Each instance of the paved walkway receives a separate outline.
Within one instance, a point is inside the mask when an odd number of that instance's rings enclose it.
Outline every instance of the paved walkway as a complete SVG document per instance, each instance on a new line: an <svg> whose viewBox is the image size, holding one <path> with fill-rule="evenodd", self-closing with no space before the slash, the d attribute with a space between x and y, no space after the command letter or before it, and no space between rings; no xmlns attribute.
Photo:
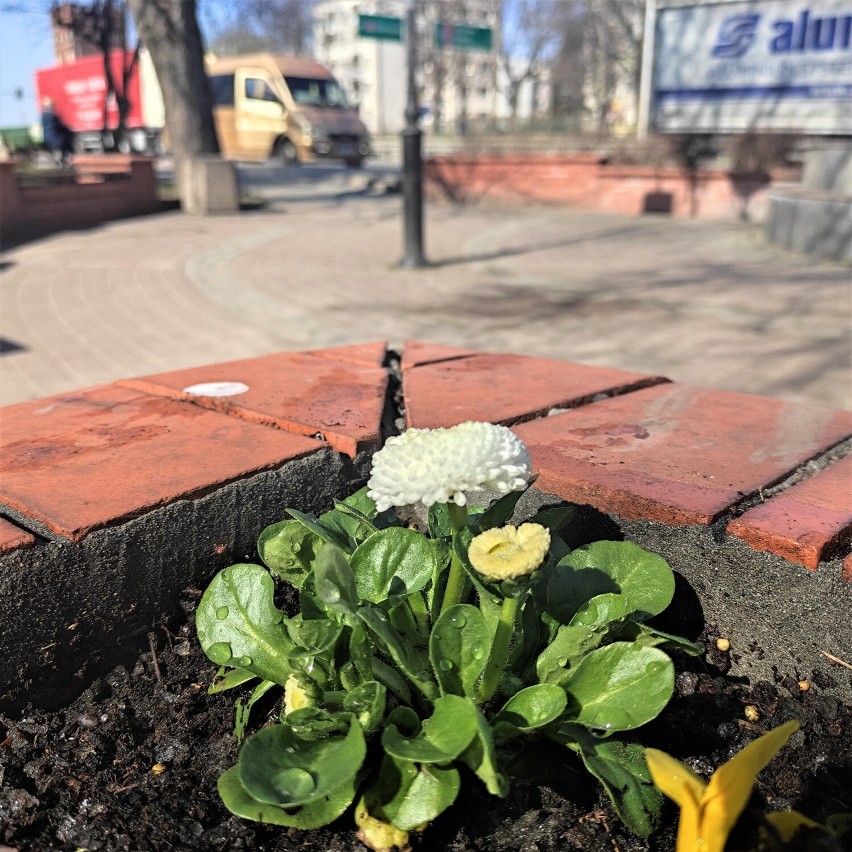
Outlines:
<svg viewBox="0 0 852 852"><path fill-rule="evenodd" d="M417 271L398 269L402 243L399 196L370 197L362 192L363 180L339 177L324 194L295 183L282 192L266 191L273 200L265 209L232 216L193 218L174 212L56 235L6 252L0 277L0 404L8 404L126 377L286 350L385 339L396 345L411 338L498 352L511 351L666 375L674 380L842 408L852 408L852 273L848 267L816 262L765 246L759 231L742 225L623 217L549 208L506 210L428 206L425 229L426 252L433 266Z"/></svg>

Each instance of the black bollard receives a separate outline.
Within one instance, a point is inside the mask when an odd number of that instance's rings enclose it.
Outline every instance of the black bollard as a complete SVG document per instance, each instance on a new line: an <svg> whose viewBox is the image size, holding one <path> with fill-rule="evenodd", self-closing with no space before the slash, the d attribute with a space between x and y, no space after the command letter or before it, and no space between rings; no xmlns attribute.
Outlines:
<svg viewBox="0 0 852 852"><path fill-rule="evenodd" d="M416 87L416 38L414 5L410 2L406 15L407 61L408 68L407 83L406 126L402 133L403 141L403 172L402 176L404 211L405 253L400 265L407 268L419 268L429 265L423 254L423 192L422 131L418 126L419 116Z"/></svg>

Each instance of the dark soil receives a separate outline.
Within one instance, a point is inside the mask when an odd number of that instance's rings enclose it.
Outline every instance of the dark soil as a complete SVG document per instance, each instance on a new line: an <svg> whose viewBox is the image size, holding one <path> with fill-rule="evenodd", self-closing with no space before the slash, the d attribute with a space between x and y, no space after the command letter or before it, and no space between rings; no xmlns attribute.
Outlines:
<svg viewBox="0 0 852 852"><path fill-rule="evenodd" d="M120 666L88 688L70 707L51 713L33 711L16 720L0 718L0 844L22 852L41 850L264 850L271 852L363 852L347 815L327 829L308 832L263 826L230 816L218 799L216 777L235 762L238 747L233 736L233 697L228 693L209 697L206 690L216 668L201 653L191 625L195 594L186 594L188 622L174 634L163 628L151 636L153 652L142 654L130 671ZM797 808L820 822L833 813L852 811L852 708L830 696L831 678L814 676L806 692L788 677L750 685L727 678L728 654L717 650L712 626L702 637L710 650L703 658L678 659L677 695L661 718L641 731L642 742L670 752L705 776L758 735L789 719L799 719L803 728L761 775L754 804L759 809ZM622 826L599 787L564 753L549 745L528 762L537 772L515 781L507 801L492 798L472 775L455 808L414 841L417 850L532 852L674 850L677 808L666 805L663 829L648 842L631 836ZM750 704L758 717L749 722L743 714ZM807 841L800 849L818 848Z"/></svg>

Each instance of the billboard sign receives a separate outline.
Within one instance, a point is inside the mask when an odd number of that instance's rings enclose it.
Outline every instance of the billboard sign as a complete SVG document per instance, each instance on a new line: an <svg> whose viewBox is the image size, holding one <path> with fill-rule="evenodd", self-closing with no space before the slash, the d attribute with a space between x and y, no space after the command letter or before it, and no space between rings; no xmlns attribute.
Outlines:
<svg viewBox="0 0 852 852"><path fill-rule="evenodd" d="M654 59L652 122L657 130L673 132L739 132L757 130L823 134L852 134L852 0L752 0L748 2L722 2L663 8L657 12Z"/></svg>

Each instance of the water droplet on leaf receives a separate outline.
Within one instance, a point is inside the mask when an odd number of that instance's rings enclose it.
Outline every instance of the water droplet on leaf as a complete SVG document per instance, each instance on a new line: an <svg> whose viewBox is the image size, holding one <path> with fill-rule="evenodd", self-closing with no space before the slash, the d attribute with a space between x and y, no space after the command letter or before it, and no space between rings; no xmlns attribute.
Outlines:
<svg viewBox="0 0 852 852"><path fill-rule="evenodd" d="M316 784L312 775L306 770L296 767L291 767L282 770L276 774L273 780L273 785L282 797L283 803L306 798L315 790Z"/></svg>
<svg viewBox="0 0 852 852"><path fill-rule="evenodd" d="M221 620L227 619L229 612L229 608L226 606L221 606L217 608L216 613L217 618Z"/></svg>
<svg viewBox="0 0 852 852"><path fill-rule="evenodd" d="M445 671L450 671L453 667L453 662L447 659L443 659L439 661L439 668Z"/></svg>
<svg viewBox="0 0 852 852"><path fill-rule="evenodd" d="M462 613L456 613L450 617L450 623L455 627L460 629L464 627L466 623L466 616Z"/></svg>
<svg viewBox="0 0 852 852"><path fill-rule="evenodd" d="M222 665L228 664L233 656L230 644L226 642L216 642L206 649L207 656L215 663Z"/></svg>

